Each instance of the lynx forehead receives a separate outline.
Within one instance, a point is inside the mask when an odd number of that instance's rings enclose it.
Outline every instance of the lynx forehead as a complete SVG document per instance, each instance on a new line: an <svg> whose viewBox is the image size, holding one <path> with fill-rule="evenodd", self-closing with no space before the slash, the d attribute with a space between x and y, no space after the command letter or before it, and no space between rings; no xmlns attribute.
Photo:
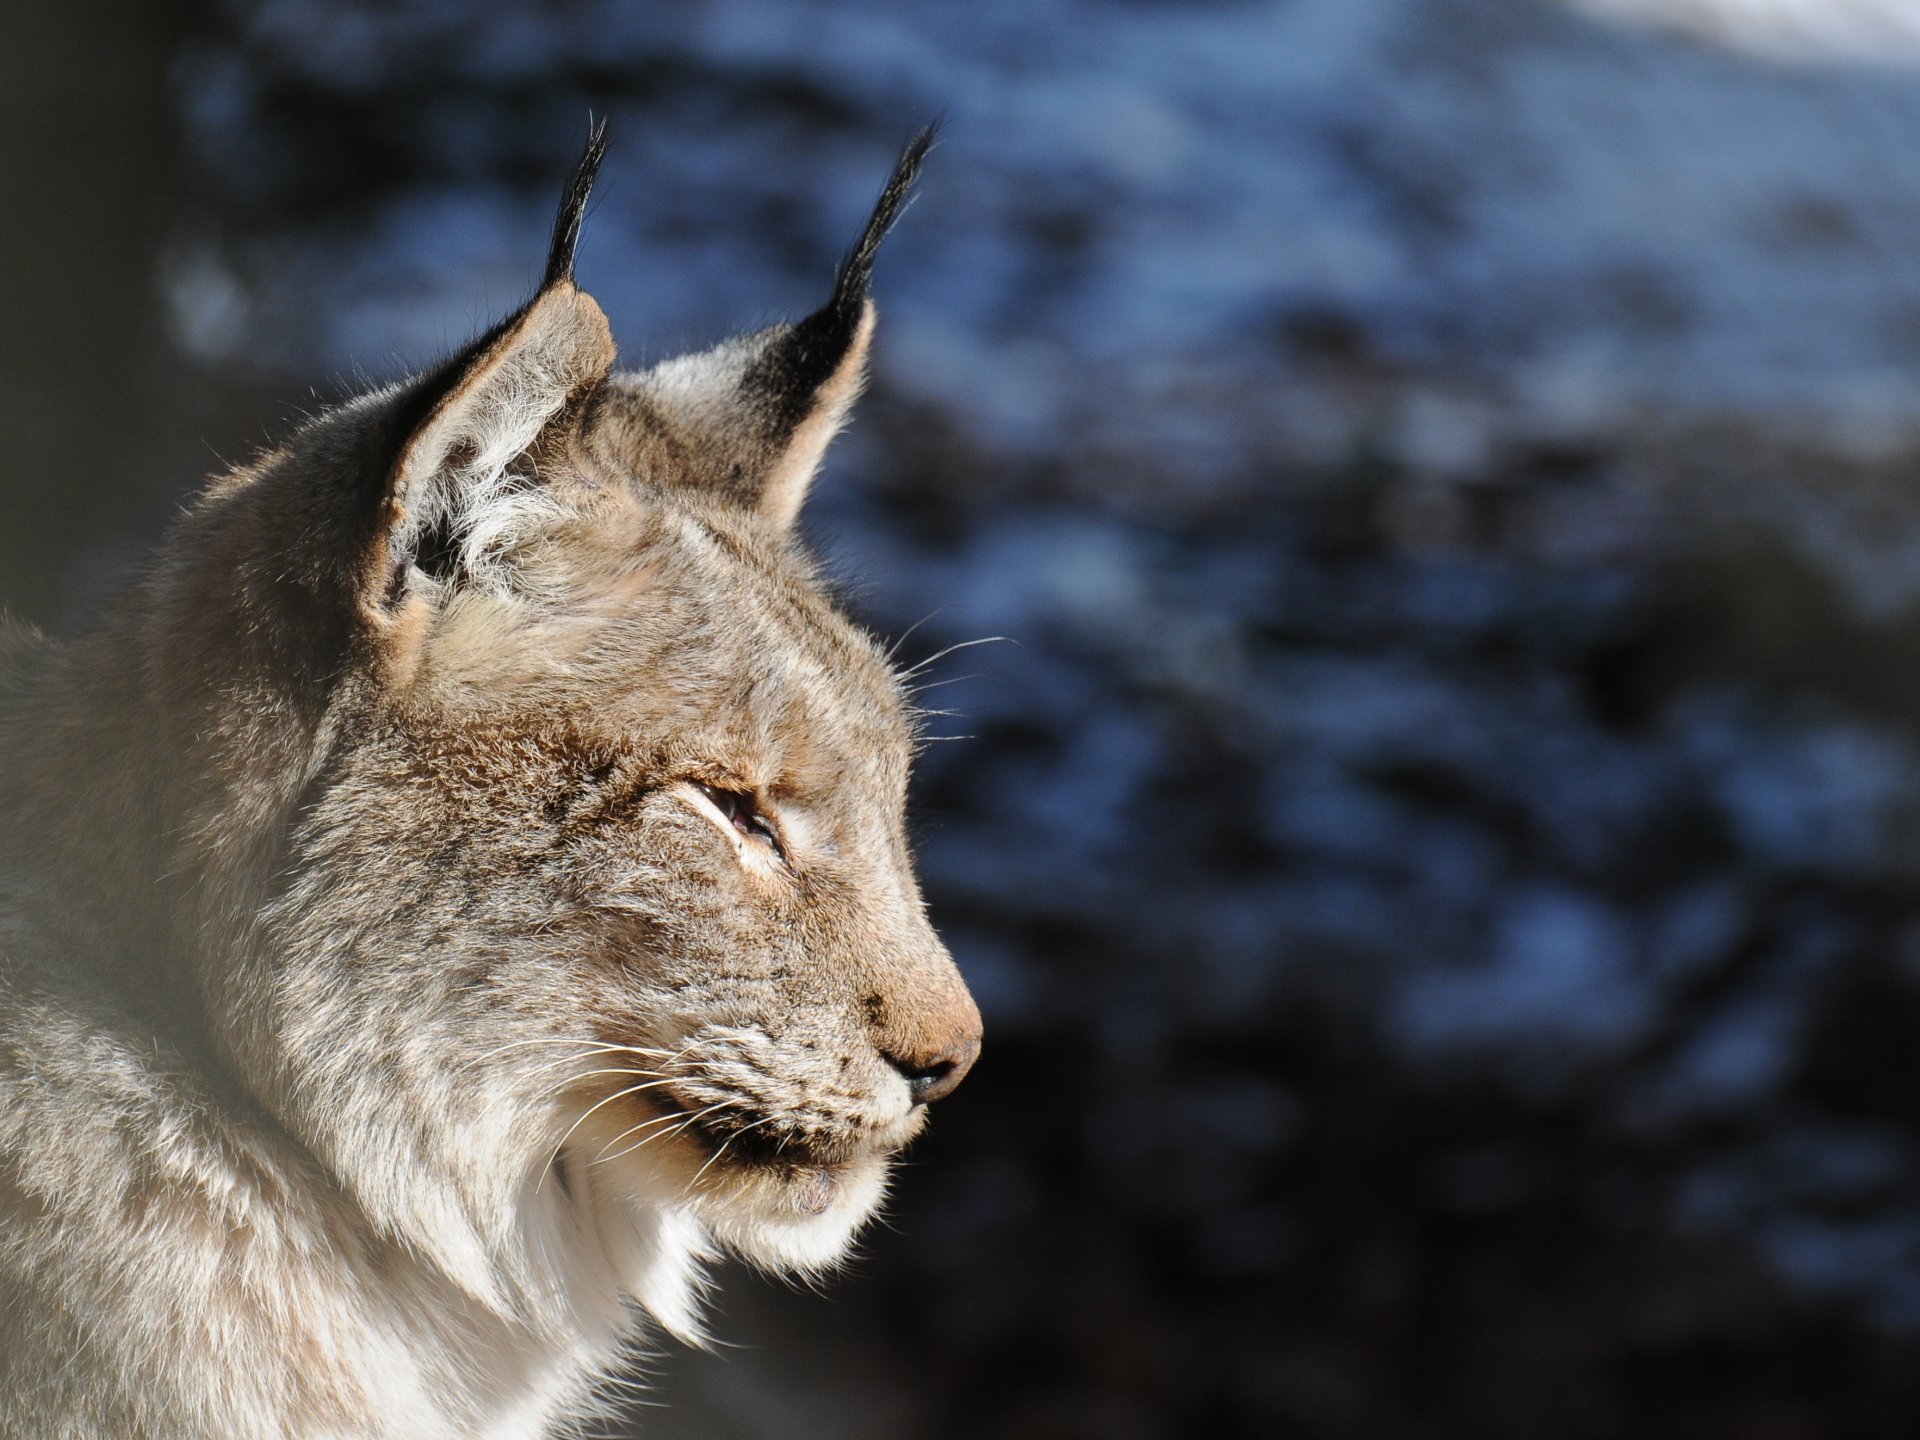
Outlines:
<svg viewBox="0 0 1920 1440"><path fill-rule="evenodd" d="M830 1266L879 1202L890 1162L979 1050L979 1014L923 911L903 827L913 707L884 653L836 610L792 532L809 484L859 390L875 322L867 285L876 248L906 202L930 137L910 144L819 312L643 371L619 371L606 317L573 282L573 252L605 137L599 130L563 200L543 284L530 302L435 371L320 414L277 450L208 487L127 601L72 643L0 629L0 1307L0 1433L79 1435L539 1436L585 1415L644 1320L696 1340L701 1263L721 1251L782 1272Z"/></svg>

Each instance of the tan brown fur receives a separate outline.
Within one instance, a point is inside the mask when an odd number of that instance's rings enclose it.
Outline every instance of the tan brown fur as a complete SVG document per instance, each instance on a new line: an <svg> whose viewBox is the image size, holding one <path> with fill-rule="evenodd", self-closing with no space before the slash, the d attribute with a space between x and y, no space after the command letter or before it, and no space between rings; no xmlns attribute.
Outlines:
<svg viewBox="0 0 1920 1440"><path fill-rule="evenodd" d="M574 212L536 300L441 372L323 413L281 447L210 485L126 600L70 644L0 631L0 1393L0 1434L28 1436L537 1436L584 1415L643 1318L695 1339L700 1264L718 1249L782 1271L831 1265L878 1202L889 1161L978 1052L978 1013L923 913L901 820L913 737L908 701L881 651L834 608L790 533L800 499L857 389L873 324L862 271L819 316L675 370L618 376L604 315L570 280Z"/></svg>

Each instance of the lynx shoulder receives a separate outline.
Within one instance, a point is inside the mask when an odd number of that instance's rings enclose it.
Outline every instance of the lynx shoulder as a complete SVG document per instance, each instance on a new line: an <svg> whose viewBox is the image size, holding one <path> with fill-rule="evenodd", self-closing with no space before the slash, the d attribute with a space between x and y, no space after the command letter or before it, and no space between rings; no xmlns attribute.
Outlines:
<svg viewBox="0 0 1920 1440"><path fill-rule="evenodd" d="M58 643L0 629L0 1435L68 1437L539 1436L580 1419L646 1325L698 1340L702 1263L724 1252L784 1273L830 1267L880 1200L890 1162L978 1053L979 1014L924 914L902 825L913 732L910 701L882 651L831 604L792 532L810 482L860 387L874 321L868 270L913 183L927 137L909 147L819 312L647 370L621 371L602 310L573 283L573 250L604 139L598 132L564 200L543 285L531 301L435 371L321 413L275 450L214 482L175 527L143 580L85 635Z"/></svg>

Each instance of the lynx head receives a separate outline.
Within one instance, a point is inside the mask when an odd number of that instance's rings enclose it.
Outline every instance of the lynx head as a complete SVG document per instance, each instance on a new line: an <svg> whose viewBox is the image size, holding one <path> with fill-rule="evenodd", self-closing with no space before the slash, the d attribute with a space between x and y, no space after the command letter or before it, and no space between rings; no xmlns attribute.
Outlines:
<svg viewBox="0 0 1920 1440"><path fill-rule="evenodd" d="M186 808L207 924L229 938L201 977L236 1072L378 1223L494 1306L531 1305L547 1257L589 1235L622 1289L682 1333L693 1328L686 1271L710 1238L753 1263L794 1271L831 1264L878 1202L889 1161L966 1072L979 1047L980 1016L923 911L902 823L914 724L905 688L874 641L838 612L792 533L806 489L859 389L875 315L867 284L875 249L906 200L929 137L910 145L821 309L807 318L640 371L618 371L606 318L573 281L572 253L603 142L597 132L562 207L544 283L533 300L434 373L319 415L285 447L208 491L163 571L166 615L192 614L212 694L193 743L206 755Z"/></svg>

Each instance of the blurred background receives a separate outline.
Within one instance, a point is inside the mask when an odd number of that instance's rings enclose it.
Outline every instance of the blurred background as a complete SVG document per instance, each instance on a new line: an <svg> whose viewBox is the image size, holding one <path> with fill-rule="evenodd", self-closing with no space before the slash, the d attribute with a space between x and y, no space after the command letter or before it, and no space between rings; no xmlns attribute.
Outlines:
<svg viewBox="0 0 1920 1440"><path fill-rule="evenodd" d="M595 111L615 139L578 268L638 362L813 307L909 130L948 117L922 196L881 258L877 379L809 511L813 536L909 663L990 635L934 665L946 735L922 766L916 831L932 905L988 1015L986 1058L920 1144L860 1262L817 1295L729 1271L717 1302L720 1354L661 1353L633 1429L657 1440L1293 1436L1372 1440L1907 1436L1920 1409L1920 4L1907 0L1055 0L346 3L342 0L19 0L0 11L6 333L0 349L0 602L54 630L74 627L124 578L198 479L284 431L297 411L434 359L531 293L556 192Z"/></svg>

